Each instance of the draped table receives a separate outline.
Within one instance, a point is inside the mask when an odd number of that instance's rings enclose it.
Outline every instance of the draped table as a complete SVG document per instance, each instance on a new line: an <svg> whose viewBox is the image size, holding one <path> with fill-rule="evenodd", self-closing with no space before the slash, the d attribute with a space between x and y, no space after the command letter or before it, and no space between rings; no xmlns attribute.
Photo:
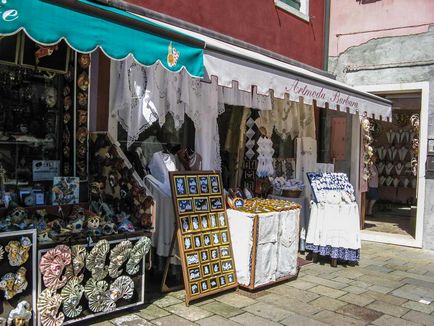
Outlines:
<svg viewBox="0 0 434 326"><path fill-rule="evenodd" d="M324 203L317 203L311 202L310 216L306 239L306 249L322 256L329 256L333 259L354 262L358 261L360 257L361 240L360 237L359 211L357 203L328 204Z"/></svg>
<svg viewBox="0 0 434 326"><path fill-rule="evenodd" d="M299 221L300 209L257 214L228 209L227 214L231 235L232 245L235 261L235 266L239 285L252 290L253 289L296 277L298 273L297 259L299 240Z"/></svg>

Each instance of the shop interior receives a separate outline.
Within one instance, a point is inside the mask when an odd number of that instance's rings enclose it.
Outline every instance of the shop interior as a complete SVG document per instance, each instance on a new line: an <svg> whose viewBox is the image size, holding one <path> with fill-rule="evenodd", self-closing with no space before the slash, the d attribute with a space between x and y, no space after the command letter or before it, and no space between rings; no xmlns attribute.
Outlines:
<svg viewBox="0 0 434 326"><path fill-rule="evenodd" d="M417 148L415 144L419 136L417 128L412 124L414 115L420 115L421 99L420 93L407 93L403 94L389 94L385 97L392 101L392 122L374 121L372 132L374 140L372 145L377 156L376 168L378 172L378 187L379 197L373 206L371 215L368 208L364 223L364 230L387 233L400 236L415 237L417 192Z"/></svg>

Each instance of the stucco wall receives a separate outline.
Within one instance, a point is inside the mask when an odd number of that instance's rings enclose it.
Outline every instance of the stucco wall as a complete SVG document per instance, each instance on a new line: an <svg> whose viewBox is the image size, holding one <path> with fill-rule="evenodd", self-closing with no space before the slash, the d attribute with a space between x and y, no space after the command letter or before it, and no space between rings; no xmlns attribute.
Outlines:
<svg viewBox="0 0 434 326"><path fill-rule="evenodd" d="M160 0L126 0L128 2L183 20L264 48L278 53L306 64L319 68L323 67L324 13L324 0L310 0L309 13L312 19L308 22L275 6L273 0L220 0L216 1L204 0L165 1Z"/></svg>
<svg viewBox="0 0 434 326"><path fill-rule="evenodd" d="M434 24L434 1L430 0L382 0L369 3L364 3L361 1L353 1L331 0L331 17L330 21L329 56L336 56L352 46L356 46L366 42L371 39L392 36L398 36L414 34L425 32L429 29L429 24Z"/></svg>
<svg viewBox="0 0 434 326"><path fill-rule="evenodd" d="M352 85L368 85L391 84L409 83L429 81L429 99L428 120L420 123L428 123L428 138L434 138L434 27L431 27L427 32L414 35L373 39L361 45L350 48L338 57L331 60L329 67L332 73L336 74L338 79ZM434 250L434 195L434 180L426 180L423 238L423 247ZM348 67L359 67L352 70Z"/></svg>

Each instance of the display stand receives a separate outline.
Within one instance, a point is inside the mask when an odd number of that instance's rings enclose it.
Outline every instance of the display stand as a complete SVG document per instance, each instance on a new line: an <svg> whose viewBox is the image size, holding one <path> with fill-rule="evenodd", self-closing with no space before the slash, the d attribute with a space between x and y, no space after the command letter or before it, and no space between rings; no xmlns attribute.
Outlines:
<svg viewBox="0 0 434 326"><path fill-rule="evenodd" d="M182 266L185 289L185 302L187 307L191 301L237 287L237 279L231 240L220 174L212 171L198 171L194 172L170 172L170 181L177 222L177 232L178 244Z"/></svg>
<svg viewBox="0 0 434 326"><path fill-rule="evenodd" d="M163 275L161 286L161 292L165 293L173 291L176 291L184 288L184 286L182 285L173 286L171 287L167 286L167 278L170 266L171 260L173 258L180 260L182 259L177 255L174 252L177 235L176 229L172 237L170 248L170 253L168 257L167 258L164 270Z"/></svg>
<svg viewBox="0 0 434 326"><path fill-rule="evenodd" d="M235 261L237 266L237 276L240 287L249 290L255 290L281 282L296 278L298 274L299 269L297 261L299 237L299 219L300 209L259 214L247 213L235 210L227 210L230 229L233 236L233 245Z"/></svg>
<svg viewBox="0 0 434 326"><path fill-rule="evenodd" d="M13 231L0 233L0 245L4 251L2 260L0 258L0 279L4 279L6 275L12 276L16 276L19 269L24 267L25 271L25 280L28 284L22 292L14 294L10 299L5 299L6 291L2 288L0 291L0 318L3 318L7 320L12 310L17 308L18 304L24 300L28 302L31 306L32 317L29 321L29 325L36 325L36 319L35 315L36 311L36 251L37 241L36 230L24 230L22 231ZM23 245L22 238L27 238L31 246L28 250L28 258L22 263L19 262L19 258L25 256L19 253L20 249L16 247L13 247L19 250L17 256L18 258L17 262L12 266L8 256L15 250L11 247L12 241L19 246ZM17 291L18 280L16 279L12 287ZM11 290L8 294L13 294L13 289L8 289ZM2 320L0 319L0 325L2 324ZM9 244L10 247L6 248Z"/></svg>

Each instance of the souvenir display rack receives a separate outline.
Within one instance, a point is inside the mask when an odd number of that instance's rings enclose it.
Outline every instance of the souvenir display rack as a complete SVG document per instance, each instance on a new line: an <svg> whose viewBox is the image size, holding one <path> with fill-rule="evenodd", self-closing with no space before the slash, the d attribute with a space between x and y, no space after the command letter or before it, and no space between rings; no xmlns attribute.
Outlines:
<svg viewBox="0 0 434 326"><path fill-rule="evenodd" d="M220 173L209 171L197 171L193 172L169 172L174 207L177 223L177 236L186 294L185 298L186 306L191 301L233 288L237 287L236 271L224 199Z"/></svg>
<svg viewBox="0 0 434 326"><path fill-rule="evenodd" d="M37 243L36 236L36 230L18 231L4 232L0 233L0 296L0 325L5 325L9 317L12 323L15 318L21 318L28 321L28 325L36 325L35 311L36 303L36 271L37 267L36 260L36 247ZM13 280L13 284L10 286L5 282ZM16 253L16 260L11 256ZM29 305L24 302L25 300Z"/></svg>
<svg viewBox="0 0 434 326"><path fill-rule="evenodd" d="M150 251L151 241L148 237L133 237L126 236L113 240L100 240L91 244L57 245L38 250L39 267L38 272L38 305L38 325L48 325L52 322L65 325L78 323L95 317L139 306L144 304L145 288L145 256Z"/></svg>

